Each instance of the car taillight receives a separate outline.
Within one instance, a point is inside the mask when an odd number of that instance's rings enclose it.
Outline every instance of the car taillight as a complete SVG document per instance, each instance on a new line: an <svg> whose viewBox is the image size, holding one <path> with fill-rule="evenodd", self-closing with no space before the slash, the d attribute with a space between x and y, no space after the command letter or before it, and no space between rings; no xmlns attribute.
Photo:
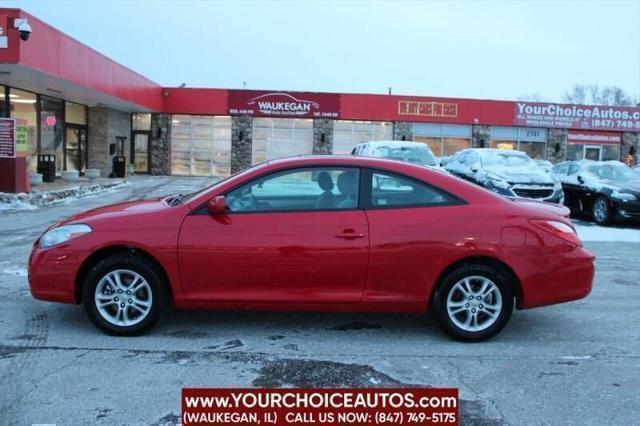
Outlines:
<svg viewBox="0 0 640 426"><path fill-rule="evenodd" d="M534 219L529 221L538 228L575 245L582 246L582 242L573 227L565 223L559 221L538 219Z"/></svg>

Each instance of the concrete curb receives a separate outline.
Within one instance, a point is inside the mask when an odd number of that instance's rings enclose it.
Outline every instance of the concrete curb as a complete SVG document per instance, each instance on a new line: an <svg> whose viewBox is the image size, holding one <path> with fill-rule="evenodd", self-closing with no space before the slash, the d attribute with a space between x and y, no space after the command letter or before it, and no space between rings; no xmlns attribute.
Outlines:
<svg viewBox="0 0 640 426"><path fill-rule="evenodd" d="M120 187L129 184L123 181L115 181L106 183L92 184L82 184L64 189L49 191L41 191L29 193L19 193L15 194L9 193L0 193L0 210L27 210L63 201L70 198L80 198Z"/></svg>

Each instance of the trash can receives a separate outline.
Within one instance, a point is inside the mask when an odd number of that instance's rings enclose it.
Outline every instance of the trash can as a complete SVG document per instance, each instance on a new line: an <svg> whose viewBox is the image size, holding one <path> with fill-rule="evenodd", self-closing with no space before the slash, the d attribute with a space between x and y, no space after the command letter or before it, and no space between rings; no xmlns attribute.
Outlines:
<svg viewBox="0 0 640 426"><path fill-rule="evenodd" d="M114 156L113 159L113 173L114 177L119 178L124 178L125 176L126 162L126 157L124 156Z"/></svg>
<svg viewBox="0 0 640 426"><path fill-rule="evenodd" d="M38 173L42 174L42 182L54 182L56 173L56 156L51 154L43 154L39 155L38 154L37 171Z"/></svg>

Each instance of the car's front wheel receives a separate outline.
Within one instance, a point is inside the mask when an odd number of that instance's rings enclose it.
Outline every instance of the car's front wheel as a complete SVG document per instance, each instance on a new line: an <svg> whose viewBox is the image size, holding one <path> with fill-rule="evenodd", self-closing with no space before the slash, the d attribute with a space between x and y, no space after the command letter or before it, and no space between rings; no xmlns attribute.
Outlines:
<svg viewBox="0 0 640 426"><path fill-rule="evenodd" d="M501 272L490 266L481 264L466 264L445 276L434 296L433 308L443 330L455 339L470 342L486 340L498 333L506 324L510 318L514 307L514 296L512 284Z"/></svg>
<svg viewBox="0 0 640 426"><path fill-rule="evenodd" d="M166 309L168 297L162 274L154 264L143 258L132 255L117 255L100 261L90 269L85 279L82 293L84 308L93 324L106 333L115 335L130 336L143 333L157 323Z"/></svg>
<svg viewBox="0 0 640 426"><path fill-rule="evenodd" d="M608 200L605 196L599 196L595 201L593 205L592 210L593 218L595 222L601 225L605 225L610 221L611 211Z"/></svg>

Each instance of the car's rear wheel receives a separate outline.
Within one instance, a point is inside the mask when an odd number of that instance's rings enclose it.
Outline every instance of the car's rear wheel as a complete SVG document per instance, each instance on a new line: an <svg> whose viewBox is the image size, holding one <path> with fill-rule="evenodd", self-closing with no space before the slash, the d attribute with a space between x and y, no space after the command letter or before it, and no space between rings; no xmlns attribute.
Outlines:
<svg viewBox="0 0 640 426"><path fill-rule="evenodd" d="M140 334L148 330L159 321L166 308L168 296L162 274L154 264L141 257L129 255L117 255L100 261L90 269L85 279L82 292L84 308L93 324L106 333L115 335L128 336Z"/></svg>
<svg viewBox="0 0 640 426"><path fill-rule="evenodd" d="M440 324L444 331L455 339L470 342L487 340L502 330L510 318L514 307L514 295L512 283L499 271L492 267L482 264L466 264L450 272L441 282L434 296L433 307Z"/></svg>
<svg viewBox="0 0 640 426"><path fill-rule="evenodd" d="M605 225L610 221L611 211L608 200L605 196L599 196L595 201L593 205L592 210L593 218L595 222L601 225Z"/></svg>

